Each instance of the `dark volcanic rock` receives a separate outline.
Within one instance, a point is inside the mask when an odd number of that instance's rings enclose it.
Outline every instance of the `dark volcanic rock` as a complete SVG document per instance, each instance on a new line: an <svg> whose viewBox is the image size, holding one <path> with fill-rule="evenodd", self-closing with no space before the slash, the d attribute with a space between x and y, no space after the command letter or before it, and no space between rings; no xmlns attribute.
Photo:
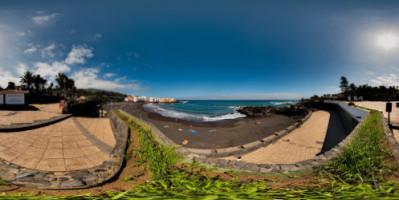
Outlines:
<svg viewBox="0 0 399 200"><path fill-rule="evenodd" d="M270 116L273 111L273 107L256 106L254 107L244 107L238 110L241 114L244 114L249 117L266 117Z"/></svg>
<svg viewBox="0 0 399 200"><path fill-rule="evenodd" d="M298 116L304 116L309 112L307 108L302 106L287 106L285 107L277 108L274 110L276 114L281 114L289 117Z"/></svg>
<svg viewBox="0 0 399 200"><path fill-rule="evenodd" d="M82 186L85 184L81 181L75 180L69 180L64 182L60 185L63 187L77 187Z"/></svg>
<svg viewBox="0 0 399 200"><path fill-rule="evenodd" d="M279 107L279 108L268 106L269 107L261 106L256 106L252 107L244 107L238 110L239 113L244 114L248 117L253 118L265 117L269 117L272 113L284 115L289 117L298 116L304 116L308 113L308 109L306 107L300 106L291 106Z"/></svg>

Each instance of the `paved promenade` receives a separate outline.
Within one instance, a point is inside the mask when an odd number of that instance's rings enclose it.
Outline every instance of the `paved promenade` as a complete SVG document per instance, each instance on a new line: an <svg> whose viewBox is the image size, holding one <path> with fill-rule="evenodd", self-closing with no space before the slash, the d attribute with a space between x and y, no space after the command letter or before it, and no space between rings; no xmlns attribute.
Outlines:
<svg viewBox="0 0 399 200"><path fill-rule="evenodd" d="M364 107L381 111L383 111L383 113L385 118L388 118L388 114L389 113L385 112L386 106L386 102L384 102L378 101L380 102L374 101L362 101L360 102L354 102L355 104L356 105ZM392 111L390 115L391 119L391 122L398 123L399 123L399 109L397 106L396 108L396 103L399 103L399 101L396 101L392 102Z"/></svg>
<svg viewBox="0 0 399 200"><path fill-rule="evenodd" d="M61 122L45 127L27 131L8 133L1 133L0 138L0 157L12 163L28 168L47 171L70 171L90 168L99 165L108 158L107 153L103 152L89 141L76 126L72 119L70 118Z"/></svg>
<svg viewBox="0 0 399 200"><path fill-rule="evenodd" d="M9 126L15 124L29 124L34 122L35 121L46 120L61 115L61 111L58 107L58 104L35 104L31 106L35 106L38 110L17 111L1 110L0 111L0 126Z"/></svg>
<svg viewBox="0 0 399 200"><path fill-rule="evenodd" d="M107 118L88 118L78 117L76 118L82 126L94 136L104 143L110 146L115 146L116 142L113 134L110 122L111 121Z"/></svg>
<svg viewBox="0 0 399 200"><path fill-rule="evenodd" d="M393 129L393 133L396 140L399 141L399 129Z"/></svg>
<svg viewBox="0 0 399 200"><path fill-rule="evenodd" d="M313 158L321 151L323 144L326 135L330 117L330 114L326 111L316 111L311 116L302 126L296 129L291 133L272 144L266 147L262 147L252 152L242 156L241 160L247 162L259 164L292 164L301 161ZM231 156L223 158L228 160L237 159Z"/></svg>
<svg viewBox="0 0 399 200"><path fill-rule="evenodd" d="M96 141L100 140L112 149L116 144L110 122L108 118L98 119L100 118L85 118L81 117L76 119L84 128L80 127L73 117L54 124L43 127L25 131L13 132L0 132L0 158L12 163L26 168L47 171L69 171L87 169L100 165L109 158L109 151L105 151ZM33 106L39 110L19 111L0 111L0 126L5 126L13 124L30 124L37 120L45 120L55 116L61 115L61 111L58 107L58 104L37 104Z"/></svg>

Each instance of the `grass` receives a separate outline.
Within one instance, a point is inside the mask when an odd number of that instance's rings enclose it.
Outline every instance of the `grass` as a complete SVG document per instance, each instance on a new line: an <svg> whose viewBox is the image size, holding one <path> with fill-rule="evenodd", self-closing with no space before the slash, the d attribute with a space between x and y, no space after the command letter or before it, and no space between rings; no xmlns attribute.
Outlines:
<svg viewBox="0 0 399 200"><path fill-rule="evenodd" d="M47 199L377 199L399 199L399 184L384 180L384 175L390 173L390 169L383 162L391 153L383 146L385 138L379 113L372 110L366 121L359 130L357 135L344 149L341 155L336 159L329 162L327 166L320 168L316 182L316 186L290 187L271 189L271 183L265 179L252 182L241 182L237 179L226 180L213 176L206 176L202 174L200 164L196 162L180 167L175 166L183 157L175 152L175 147L168 147L158 142L154 137L150 127L146 126L138 120L121 112L116 112L131 128L139 132L139 148L135 151L139 156L142 164L152 175L151 183L138 186L135 190L112 192L97 196L83 195L67 197L45 197ZM9 195L0 195L0 198L41 199L45 196L36 197Z"/></svg>
<svg viewBox="0 0 399 200"><path fill-rule="evenodd" d="M382 181L383 177L382 175L389 172L383 164L383 160L391 155L389 149L383 147L384 140L386 140L382 122L378 111L372 110L363 125L359 129L358 133L352 141L344 147L343 151L339 157L331 161L327 167L327 169L330 173L339 177L349 183L374 183L377 181Z"/></svg>
<svg viewBox="0 0 399 200"><path fill-rule="evenodd" d="M397 189L398 184L390 182L383 182L383 178L382 174L388 173L382 162L383 159L389 156L389 152L381 146L384 135L382 127L382 123L378 112L372 111L363 126L359 129L359 133L345 149L340 157L330 162L319 178L320 186L315 188L296 189L290 188L284 188L272 191L264 180L248 183L241 183L237 180L224 180L213 177L207 177L199 173L195 173L195 169L199 167L199 163L193 163L190 168L178 169L176 164L182 157L177 154L172 147L167 147L156 142L149 127L144 129L140 125L140 121L130 116L127 116L129 126L140 132L140 150L137 152L142 155L143 161L148 163L148 171L153 174L154 179L152 184L144 185L138 190L125 192L124 197L133 197L138 198L146 196L156 199L162 199L169 198L176 199L187 198L210 199L218 198L227 199L251 199L300 198L312 199L327 198L347 198L351 197L368 198L390 198L399 196ZM378 189L372 187L376 176L381 183ZM168 164L158 162L171 162Z"/></svg>

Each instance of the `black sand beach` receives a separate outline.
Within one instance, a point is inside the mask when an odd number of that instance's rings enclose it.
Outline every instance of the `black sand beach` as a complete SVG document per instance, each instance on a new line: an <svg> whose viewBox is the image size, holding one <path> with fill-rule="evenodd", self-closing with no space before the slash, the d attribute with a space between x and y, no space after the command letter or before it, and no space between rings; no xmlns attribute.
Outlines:
<svg viewBox="0 0 399 200"><path fill-rule="evenodd" d="M184 120L178 120L161 116L159 114L146 111L143 107L143 103L120 103L118 107L135 116L153 124L167 136L176 143L180 144L185 140L189 141L185 146L191 148L224 148L241 145L261 139L271 135L289 126L297 121L299 119L286 117L288 116L273 114L269 117L259 118L247 118L222 122L208 123L195 122ZM198 132L195 134L188 132L190 127ZM215 130L215 132L210 132L210 130Z"/></svg>

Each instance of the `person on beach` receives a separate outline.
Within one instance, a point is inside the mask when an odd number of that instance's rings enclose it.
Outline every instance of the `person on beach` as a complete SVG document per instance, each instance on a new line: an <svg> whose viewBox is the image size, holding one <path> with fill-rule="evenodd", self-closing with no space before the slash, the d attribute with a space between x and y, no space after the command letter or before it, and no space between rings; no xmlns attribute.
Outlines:
<svg viewBox="0 0 399 200"><path fill-rule="evenodd" d="M103 116L103 111L100 107L99 113L99 117L102 118Z"/></svg>

